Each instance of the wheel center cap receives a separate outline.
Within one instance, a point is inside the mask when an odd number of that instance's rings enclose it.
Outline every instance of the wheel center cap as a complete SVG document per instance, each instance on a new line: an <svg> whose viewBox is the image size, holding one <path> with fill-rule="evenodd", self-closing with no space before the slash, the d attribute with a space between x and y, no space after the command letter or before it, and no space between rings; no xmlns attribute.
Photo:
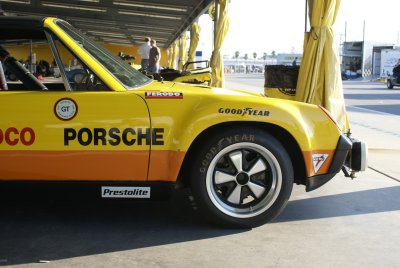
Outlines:
<svg viewBox="0 0 400 268"><path fill-rule="evenodd" d="M249 177L246 173L242 172L240 173L236 176L236 180L238 184L242 185L246 185L249 181Z"/></svg>

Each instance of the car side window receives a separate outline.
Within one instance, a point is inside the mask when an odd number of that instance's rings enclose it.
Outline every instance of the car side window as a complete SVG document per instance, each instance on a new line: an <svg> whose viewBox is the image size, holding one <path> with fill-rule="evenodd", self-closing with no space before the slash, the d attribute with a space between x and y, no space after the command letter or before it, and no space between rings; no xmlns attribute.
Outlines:
<svg viewBox="0 0 400 268"><path fill-rule="evenodd" d="M111 91L104 82L100 80L98 76L90 69L84 64L58 39L54 37L54 44L60 57L63 66L58 66L58 68L63 68L64 72L60 71L60 75L65 74L65 78L68 82L72 91Z"/></svg>
<svg viewBox="0 0 400 268"><path fill-rule="evenodd" d="M44 60L37 62L34 57L37 53L33 53L33 49L38 52L38 47L41 49L46 49L46 45L43 41L35 40L20 40L16 41L12 40L6 40L0 47L0 60L2 63L2 90L13 90L17 91L24 90L48 90L43 80L44 76L49 75L49 64ZM64 88L61 84L61 90ZM46 62L47 64L47 68L45 68ZM24 58L28 58L25 61Z"/></svg>

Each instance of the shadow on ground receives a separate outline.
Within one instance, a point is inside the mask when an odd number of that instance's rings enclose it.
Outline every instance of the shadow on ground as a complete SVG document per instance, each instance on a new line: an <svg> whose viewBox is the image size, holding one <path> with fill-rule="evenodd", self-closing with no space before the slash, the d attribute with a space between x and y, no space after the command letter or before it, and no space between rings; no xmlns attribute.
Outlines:
<svg viewBox="0 0 400 268"><path fill-rule="evenodd" d="M209 224L201 218L189 200L189 191L179 191L173 196L172 200L161 202L156 201L148 202L116 201L112 202L88 201L84 199L80 201L50 200L43 198L33 201L29 198L29 203L13 198L1 201L0 208L1 212L0 221L0 265L8 265L37 263L41 260L54 260L134 249L187 241L197 240L239 233L247 230L234 230L219 228Z"/></svg>
<svg viewBox="0 0 400 268"><path fill-rule="evenodd" d="M368 214L395 211L400 211L400 186L395 187L381 188L342 194L290 201L283 212L274 222L276 223L307 220L319 219L337 217L361 215Z"/></svg>
<svg viewBox="0 0 400 268"><path fill-rule="evenodd" d="M187 191L178 191L169 202L149 202L145 203L117 202L110 203L81 201L72 202L55 201L44 199L28 203L14 198L1 201L0 232L0 265L10 265L36 263L42 260L55 260L135 249L182 242L205 239L236 234L247 230L222 229L208 224L193 208ZM289 202L283 213L275 220L274 224L295 221L366 214L400 210L400 203L397 199L400 195L400 187L387 188L313 198Z"/></svg>

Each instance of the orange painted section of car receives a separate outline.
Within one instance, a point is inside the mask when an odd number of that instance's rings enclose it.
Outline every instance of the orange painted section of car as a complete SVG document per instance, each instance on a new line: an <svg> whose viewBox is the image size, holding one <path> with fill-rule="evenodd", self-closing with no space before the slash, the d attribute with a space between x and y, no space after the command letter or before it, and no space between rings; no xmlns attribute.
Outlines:
<svg viewBox="0 0 400 268"><path fill-rule="evenodd" d="M0 180L5 180L9 179L18 180L39 180L78 181L82 180L95 181L143 181L147 180L147 160L148 151L134 150L136 151L19 151L0 151ZM157 164L153 165L149 173L150 180L175 181L177 172L183 160L185 153L181 152L177 153L169 151L152 151L152 158ZM171 158L178 160L176 161L167 161Z"/></svg>
<svg viewBox="0 0 400 268"><path fill-rule="evenodd" d="M150 159L150 167L148 177L148 181L176 181L182 164L185 156L187 152L177 151L153 151L152 149Z"/></svg>
<svg viewBox="0 0 400 268"><path fill-rule="evenodd" d="M308 178L316 175L327 174L332 163L335 152L335 150L318 150L316 151L304 151L303 153L303 157L305 161L306 174ZM315 154L328 154L328 157L317 172L314 171L313 155Z"/></svg>

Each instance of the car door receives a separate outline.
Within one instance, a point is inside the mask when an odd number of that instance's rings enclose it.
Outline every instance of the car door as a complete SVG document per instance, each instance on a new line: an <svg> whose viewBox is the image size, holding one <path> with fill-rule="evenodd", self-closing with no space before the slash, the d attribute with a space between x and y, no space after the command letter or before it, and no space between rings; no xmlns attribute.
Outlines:
<svg viewBox="0 0 400 268"><path fill-rule="evenodd" d="M64 83L60 80L49 79L51 83L46 84L49 90L35 91L25 88L18 88L18 84L13 85L9 91L0 91L0 180L54 180L67 181L71 180L80 181L108 181L119 180L142 181L147 179L147 174L151 136L150 120L148 110L144 100L133 92L123 91L114 91L88 68L77 59L77 66L82 66L81 76L68 78L65 66L57 66L63 69L62 76Z"/></svg>
<svg viewBox="0 0 400 268"><path fill-rule="evenodd" d="M146 180L150 143L150 127L147 110L144 101L134 94L115 92L34 92L0 91L0 98L0 164L0 179L43 180Z"/></svg>

